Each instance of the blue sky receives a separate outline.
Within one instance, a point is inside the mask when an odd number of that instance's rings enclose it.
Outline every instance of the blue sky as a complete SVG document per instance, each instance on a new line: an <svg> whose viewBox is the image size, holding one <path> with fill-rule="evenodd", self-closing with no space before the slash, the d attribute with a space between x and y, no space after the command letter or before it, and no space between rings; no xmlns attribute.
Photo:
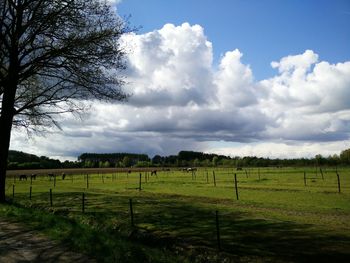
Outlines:
<svg viewBox="0 0 350 263"><path fill-rule="evenodd" d="M346 0L233 0L178 0L174 1L156 0L123 0L118 6L118 13L123 16L131 15L130 23L136 27L141 26L139 33L149 32L160 28L167 23L178 25L188 21L191 25L198 24L202 26L208 39L214 46L214 58L217 63L222 53L237 48L244 54L242 61L250 65L257 80L272 76L275 72L270 66L270 62L278 60L284 56L302 53L309 48L319 54L321 60L325 60L333 63L338 62L343 62L350 59L350 1Z"/></svg>
<svg viewBox="0 0 350 263"><path fill-rule="evenodd" d="M176 154L182 150L192 150L236 156L290 157L314 157L317 153L325 156L337 154L350 146L350 1L330 0L279 0L254 1L166 0L108 0L117 3L117 11L121 17L131 15L130 22L133 27L143 26L136 32L122 36L121 42L127 52L126 57L127 69L124 73L128 83L122 88L134 95L125 104L113 103L91 102L91 111L80 120L69 115L62 115L58 120L63 131L53 130L44 137L34 135L30 139L21 131L14 131L11 141L11 148L62 159L74 159L83 152L109 153L114 152L125 152L167 155Z"/></svg>

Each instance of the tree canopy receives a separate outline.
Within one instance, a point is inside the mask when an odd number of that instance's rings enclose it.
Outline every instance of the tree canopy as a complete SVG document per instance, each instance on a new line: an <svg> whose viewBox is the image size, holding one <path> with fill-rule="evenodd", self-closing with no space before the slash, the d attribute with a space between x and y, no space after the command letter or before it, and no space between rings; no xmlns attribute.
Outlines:
<svg viewBox="0 0 350 263"><path fill-rule="evenodd" d="M55 115L68 112L78 112L85 109L86 105L85 100L96 99L105 101L126 99L128 95L121 89L124 80L119 73L125 68L123 57L124 52L119 41L120 37L129 30L126 25L117 15L107 2L95 0L1 0L0 5L0 132L0 202L5 200L5 183L7 159L11 132L13 125L33 128L56 124Z"/></svg>

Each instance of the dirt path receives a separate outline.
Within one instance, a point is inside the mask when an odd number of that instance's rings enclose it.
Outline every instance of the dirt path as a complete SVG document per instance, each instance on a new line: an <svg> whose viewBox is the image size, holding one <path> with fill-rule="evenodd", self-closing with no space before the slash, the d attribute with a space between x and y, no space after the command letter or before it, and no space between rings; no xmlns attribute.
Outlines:
<svg viewBox="0 0 350 263"><path fill-rule="evenodd" d="M0 263L4 262L8 263L27 262L73 262L77 263L82 262L97 262L91 259L86 256L79 253L72 252L69 248L55 242L35 231L26 229L26 227L18 223L14 223L0 217Z"/></svg>

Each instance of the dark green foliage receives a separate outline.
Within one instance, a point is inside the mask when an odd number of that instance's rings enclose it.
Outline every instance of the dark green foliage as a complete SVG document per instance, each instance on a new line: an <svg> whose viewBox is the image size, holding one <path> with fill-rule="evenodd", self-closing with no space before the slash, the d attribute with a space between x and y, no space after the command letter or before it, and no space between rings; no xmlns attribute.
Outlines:
<svg viewBox="0 0 350 263"><path fill-rule="evenodd" d="M8 166L8 170L21 169L46 169L69 168L76 168L80 167L80 163L75 162L65 161L63 163L56 159L52 159L45 156L39 157L35 155L19 151L9 150Z"/></svg>
<svg viewBox="0 0 350 263"><path fill-rule="evenodd" d="M340 161L344 164L350 164L350 149L347 149L343 151L340 154Z"/></svg>
<svg viewBox="0 0 350 263"><path fill-rule="evenodd" d="M83 163L89 163L91 168L92 167L97 167L100 161L101 162L109 162L111 167L112 166L116 166L121 162L126 167L130 167L128 166L134 165L138 162L146 162L150 161L150 158L146 154L124 153L82 153L78 158L79 161ZM126 163L126 160L124 163L125 157L129 158L128 159ZM97 166L95 165L91 165L93 164L97 164Z"/></svg>
<svg viewBox="0 0 350 263"><path fill-rule="evenodd" d="M280 167L303 166L325 166L346 165L350 165L350 148L341 152L340 156L336 155L325 157L316 154L315 158L283 159L274 159L252 156L238 157L234 157L190 151L181 151L176 155L163 156L155 155L151 160L147 154L127 153L84 153L79 156L77 162L67 161L62 162L43 156L39 157L35 155L17 151L10 151L8 162L8 169L42 169L65 168L78 168L82 167L89 168L128 167L187 167L191 166L196 167L210 167L214 166L235 167Z"/></svg>
<svg viewBox="0 0 350 263"><path fill-rule="evenodd" d="M36 156L37 155L27 153L20 151L10 150L9 152L8 161L11 162L25 163L28 162L38 162L40 161L40 157Z"/></svg>

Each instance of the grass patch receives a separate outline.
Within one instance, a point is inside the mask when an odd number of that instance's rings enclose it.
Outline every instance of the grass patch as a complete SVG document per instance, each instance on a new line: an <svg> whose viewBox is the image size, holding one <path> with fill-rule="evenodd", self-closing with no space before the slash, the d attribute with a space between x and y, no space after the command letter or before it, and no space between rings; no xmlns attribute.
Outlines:
<svg viewBox="0 0 350 263"><path fill-rule="evenodd" d="M89 174L89 189L83 175L75 175L73 179L57 180L55 185L46 177L39 177L32 185L32 199L29 201L29 192L30 182L15 182L15 206L1 205L0 215L9 217L24 222L30 222L30 227L38 229L81 252L89 253L102 262L222 262L279 261L283 262L296 261L322 261L347 262L350 258L350 169L337 170L341 174L342 192L338 193L336 178L332 169L324 169L324 179L312 169L294 168L275 169L271 168L265 169L259 168L237 173L240 200L236 200L232 169L216 169L216 188L213 183L213 178L209 176L207 182L206 170L200 169L194 178L189 174L177 171L158 173L158 177L142 178L142 190L138 191L139 183L139 173L126 174L122 173L116 176L93 174ZM215 210L219 211L221 242L221 252L217 253ZM135 229L131 227L130 218L129 199L133 199ZM53 207L49 206L49 188L53 189ZM12 183L8 179L7 196L12 197ZM82 192L86 196L85 213L82 213ZM304 169L307 175L307 185L304 186Z"/></svg>

